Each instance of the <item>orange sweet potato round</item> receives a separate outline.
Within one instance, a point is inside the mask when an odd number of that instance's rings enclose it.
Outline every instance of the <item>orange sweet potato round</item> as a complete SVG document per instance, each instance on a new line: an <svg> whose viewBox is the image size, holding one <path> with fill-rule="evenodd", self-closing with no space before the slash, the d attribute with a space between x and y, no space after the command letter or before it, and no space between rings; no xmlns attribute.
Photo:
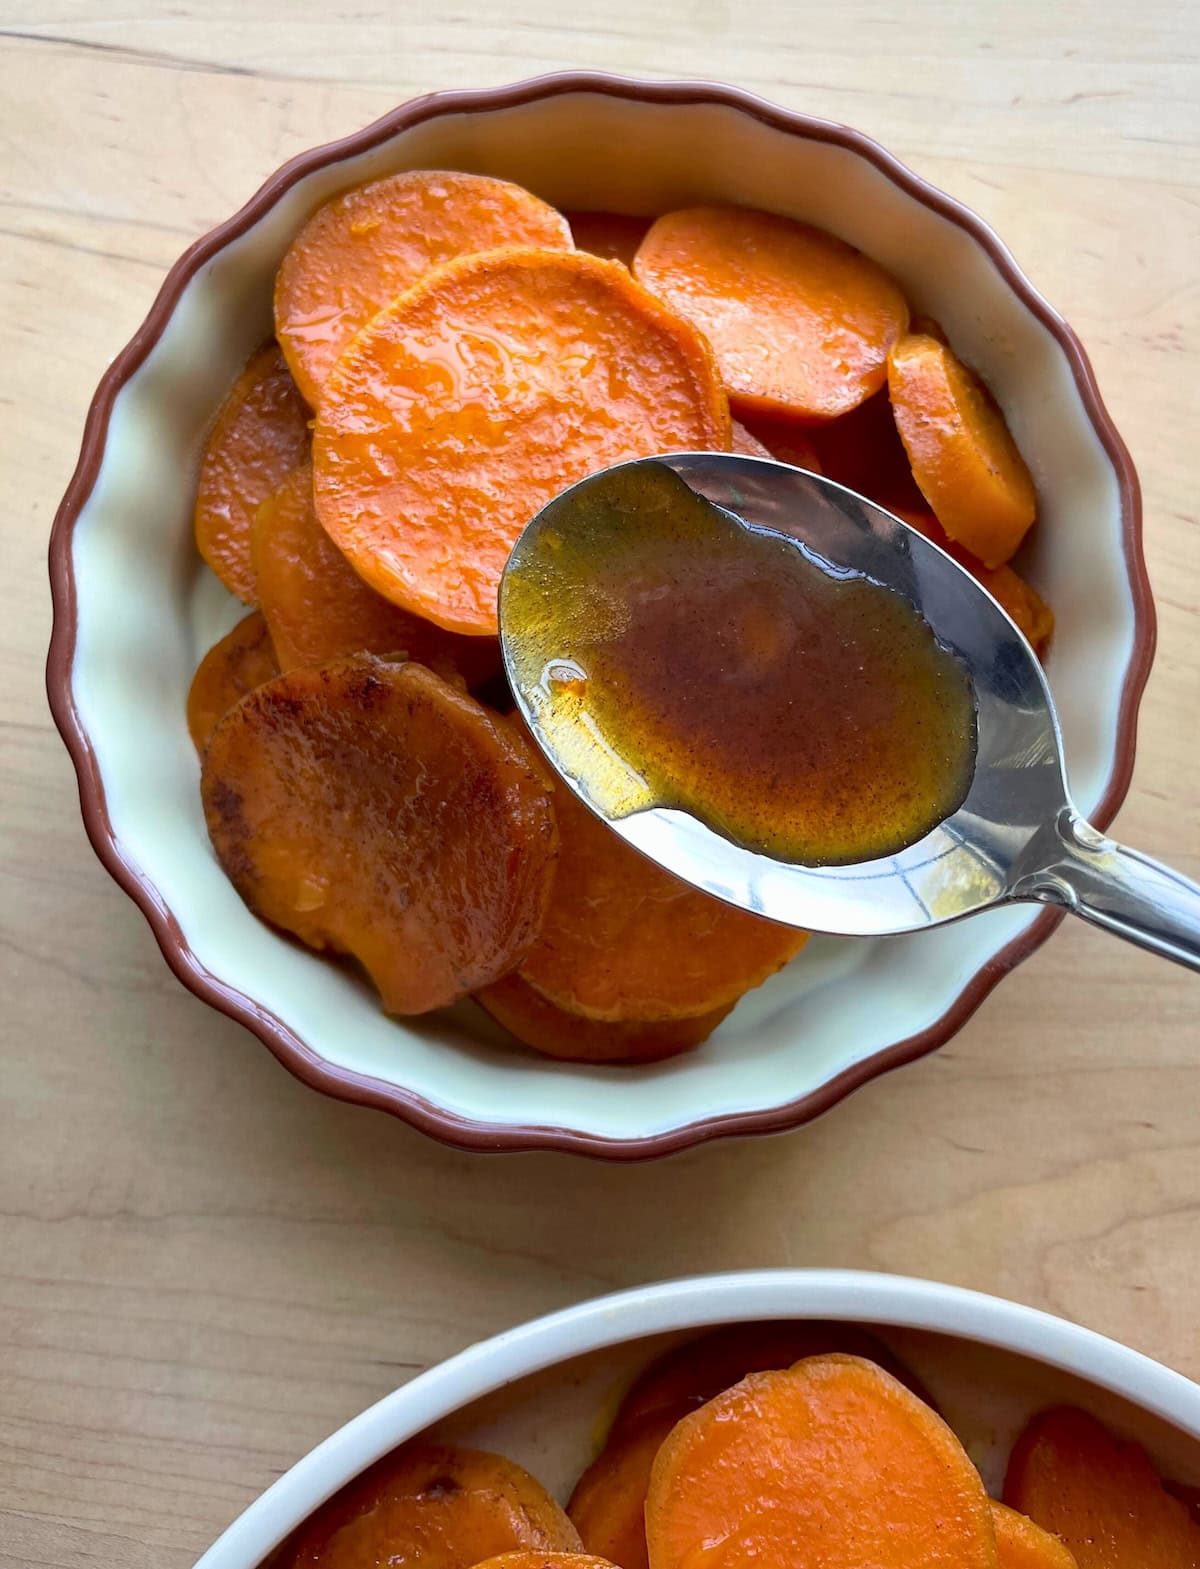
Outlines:
<svg viewBox="0 0 1200 1569"><path fill-rule="evenodd" d="M1079 1569L1074 1556L1059 1538L1042 1529L1022 1514L993 1501L991 1505L999 1569Z"/></svg>
<svg viewBox="0 0 1200 1569"><path fill-rule="evenodd" d="M472 690L499 675L499 645L494 639L458 637L392 604L361 580L319 524L313 501L311 465L299 466L258 510L253 533L253 554L260 602L282 670L302 664L316 664L357 652L408 656L450 679L459 678Z"/></svg>
<svg viewBox="0 0 1200 1569"><path fill-rule="evenodd" d="M896 421L916 482L947 534L992 569L1011 558L1036 516L1036 496L1033 480L1000 412L982 385L944 343L927 335L909 334L893 346L888 361L888 390Z"/></svg>
<svg viewBox="0 0 1200 1569"><path fill-rule="evenodd" d="M261 686L221 720L209 741L202 772L202 796L209 832L221 864L252 911L315 948L352 954L363 965L391 1013L420 1013L449 1003L497 979L517 964L540 930L548 899L557 838L551 802L521 740L477 703L420 665L389 663L365 656L314 667L298 667Z"/></svg>
<svg viewBox="0 0 1200 1569"><path fill-rule="evenodd" d="M689 886L632 849L561 784L553 794L561 835L560 863L551 900L539 937L520 965L521 978L558 1007L596 1020L673 1020L709 1014L728 1005L776 971L802 948L807 934L741 911Z"/></svg>
<svg viewBox="0 0 1200 1569"><path fill-rule="evenodd" d="M830 234L775 214L735 207L698 207L669 213L655 221L633 260L635 276L705 334L713 348L735 412L777 413L821 421L846 413L884 385L888 350L908 326L908 307L898 286L878 265Z"/></svg>
<svg viewBox="0 0 1200 1569"><path fill-rule="evenodd" d="M577 248L595 255L631 266L635 255L651 224L651 219L603 211L572 211L565 214Z"/></svg>
<svg viewBox="0 0 1200 1569"><path fill-rule="evenodd" d="M434 270L363 329L329 376L319 413L314 446L315 500L322 525L364 579L393 602L454 632L495 635L497 585L514 541L528 520L567 485L608 464L665 450L698 447L725 451L729 438L729 411L708 348L700 336L633 281L625 267L578 252L514 249L450 262Z"/></svg>
<svg viewBox="0 0 1200 1569"><path fill-rule="evenodd" d="M616 1063L646 1063L681 1054L706 1040L731 1010L733 1004L699 1015L678 1019L650 1021L629 1020L608 1022L586 1017L560 1007L545 998L517 974L512 974L479 991L475 999L492 1017L520 1041L547 1056L569 1061Z"/></svg>
<svg viewBox="0 0 1200 1569"><path fill-rule="evenodd" d="M856 1325L816 1320L784 1321L727 1325L675 1346L649 1364L626 1392L612 1424L612 1437L624 1434L655 1413L665 1409L681 1414L707 1402L751 1373L783 1369L809 1357L835 1352L853 1355L876 1363L929 1405L929 1396L914 1376L877 1337Z"/></svg>
<svg viewBox="0 0 1200 1569"><path fill-rule="evenodd" d="M256 353L240 375L217 416L202 457L194 511L194 535L200 555L231 592L250 605L257 601L251 553L251 528L257 508L307 454L310 439L309 414L275 343Z"/></svg>
<svg viewBox="0 0 1200 1569"><path fill-rule="evenodd" d="M528 1550L539 1555L576 1554L580 1540L563 1511L534 1478L516 1464L495 1454L414 1442L392 1453L319 1508L280 1554L279 1569L425 1569L467 1569L495 1555Z"/></svg>
<svg viewBox="0 0 1200 1569"><path fill-rule="evenodd" d="M622 1569L649 1569L645 1525L645 1504L654 1460L666 1436L689 1408L664 1407L650 1413L609 1439L600 1455L586 1469L575 1486L566 1510L587 1550L619 1564Z"/></svg>
<svg viewBox="0 0 1200 1569"><path fill-rule="evenodd" d="M1066 1544L1080 1569L1196 1569L1200 1564L1200 1530L1185 1504L1168 1493L1142 1450L1134 1444L1119 1443L1096 1419L1076 1408L1058 1407L1039 1414L1029 1423L1013 1450L1004 1487L1004 1501Z"/></svg>
<svg viewBox="0 0 1200 1569"><path fill-rule="evenodd" d="M389 176L343 193L323 205L300 230L280 265L275 288L276 333L297 383L314 409L333 365L361 327L435 265L459 256L517 244L569 249L573 241L563 215L518 185L479 175L441 171L411 171Z"/></svg>
<svg viewBox="0 0 1200 1569"><path fill-rule="evenodd" d="M213 730L219 721L242 697L279 673L279 666L265 620L256 610L245 617L204 656L193 678L187 700L187 721L191 737L198 753L203 755Z"/></svg>
<svg viewBox="0 0 1200 1569"><path fill-rule="evenodd" d="M998 1569L989 1503L977 1472L948 1426L908 1390L874 1364L850 1356L813 1357L787 1370L754 1374L681 1420L657 1452L645 1510L650 1569L695 1569L718 1543L721 1569L793 1569L799 1565L820 1565L820 1569L862 1569L865 1564L904 1569Z"/></svg>

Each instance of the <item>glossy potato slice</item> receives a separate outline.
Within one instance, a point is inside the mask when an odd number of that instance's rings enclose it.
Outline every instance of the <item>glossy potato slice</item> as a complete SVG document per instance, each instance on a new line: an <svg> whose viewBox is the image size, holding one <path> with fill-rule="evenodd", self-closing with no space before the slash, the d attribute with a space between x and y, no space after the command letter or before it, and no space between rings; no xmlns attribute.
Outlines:
<svg viewBox="0 0 1200 1569"><path fill-rule="evenodd" d="M615 1063L648 1063L678 1055L704 1042L732 1009L732 1003L705 1014L679 1019L650 1021L601 1021L573 1013L552 1003L516 974L505 977L476 993L476 1000L486 1012L523 1043L548 1056L568 1061Z"/></svg>
<svg viewBox="0 0 1200 1569"><path fill-rule="evenodd" d="M221 864L252 911L313 947L351 954L365 967L390 1013L417 1014L449 1003L511 971L535 939L547 907L557 839L552 805L520 739L473 700L420 665L359 658L292 670L256 689L220 722L209 741L202 773L202 796L209 832Z"/></svg>
<svg viewBox="0 0 1200 1569"><path fill-rule="evenodd" d="M259 509L253 532L253 554L260 602L282 670L363 652L411 658L449 679L459 678L472 690L500 674L499 644L495 639L460 637L400 609L364 583L321 527L314 507L311 464L298 467Z"/></svg>
<svg viewBox="0 0 1200 1569"><path fill-rule="evenodd" d="M246 694L281 673L265 620L260 612L254 611L239 621L231 631L208 651L197 668L189 690L187 705L187 720L190 736L201 757L218 722Z"/></svg>
<svg viewBox="0 0 1200 1569"><path fill-rule="evenodd" d="M794 1569L800 1565L819 1565L821 1569L998 1569L989 1502L978 1474L956 1437L934 1412L882 1369L860 1358L833 1355L810 1358L785 1371L753 1374L683 1419L674 1427L655 1457L645 1509L650 1569L694 1569L718 1543L721 1569Z"/></svg>
<svg viewBox="0 0 1200 1569"><path fill-rule="evenodd" d="M306 455L310 444L309 413L276 345L271 343L256 354L242 372L217 415L202 456L194 512L194 534L199 553L230 592L249 605L257 599L251 552L251 531L257 509Z"/></svg>
<svg viewBox="0 0 1200 1569"><path fill-rule="evenodd" d="M609 1559L626 1569L649 1569L645 1525L645 1505L654 1461L662 1444L679 1419L694 1407L674 1406L654 1410L611 1437L600 1454L579 1478L566 1509L587 1551Z"/></svg>
<svg viewBox="0 0 1200 1569"><path fill-rule="evenodd" d="M632 849L562 785L553 794L561 835L560 864L541 934L520 965L521 978L559 1008L597 1020L675 1020L710 1014L725 1007L780 968L802 948L808 935L737 909L689 886Z"/></svg>
<svg viewBox="0 0 1200 1569"><path fill-rule="evenodd" d="M885 384L888 351L908 326L908 306L898 286L877 264L829 233L775 214L738 207L696 207L667 213L655 221L634 258L634 276L702 331L711 344L736 415L754 412L824 420L846 413Z"/></svg>
<svg viewBox="0 0 1200 1569"><path fill-rule="evenodd" d="M552 1555L579 1553L580 1541L564 1512L537 1481L514 1462L484 1451L416 1442L393 1452L318 1509L283 1551L277 1569L408 1569L467 1569L495 1555L525 1550Z"/></svg>
<svg viewBox="0 0 1200 1569"><path fill-rule="evenodd" d="M496 635L498 585L514 541L529 519L564 488L607 464L673 449L727 449L729 409L707 346L697 332L636 284L622 265L577 252L514 249L459 259L436 269L363 328L330 375L319 412L314 443L315 497L320 522L363 579L391 601L454 632Z"/></svg>
<svg viewBox="0 0 1200 1569"><path fill-rule="evenodd" d="M980 381L961 363L947 345L928 335L910 334L897 343L888 357L888 390L896 421L917 484L947 534L992 569L1001 565L1013 555L1035 518L1037 501L1033 480L1000 411Z"/></svg>
<svg viewBox="0 0 1200 1569"><path fill-rule="evenodd" d="M1118 1442L1096 1419L1076 1408L1056 1407L1035 1416L1019 1438L1011 1456L1004 1488L1004 1502L1065 1543L1080 1569L1196 1569L1200 1564L1200 1530L1185 1504L1168 1493L1143 1451L1135 1444Z"/></svg>
<svg viewBox="0 0 1200 1569"><path fill-rule="evenodd" d="M612 1561L585 1553L537 1551L527 1549L498 1555L483 1562L475 1569L617 1569Z"/></svg>
<svg viewBox="0 0 1200 1569"><path fill-rule="evenodd" d="M274 304L277 336L297 383L312 406L317 407L329 372L356 333L379 311L438 264L462 255L514 245L569 249L573 241L566 221L560 213L520 186L486 176L457 172L420 170L391 175L340 194L319 208L298 232L277 273Z"/></svg>

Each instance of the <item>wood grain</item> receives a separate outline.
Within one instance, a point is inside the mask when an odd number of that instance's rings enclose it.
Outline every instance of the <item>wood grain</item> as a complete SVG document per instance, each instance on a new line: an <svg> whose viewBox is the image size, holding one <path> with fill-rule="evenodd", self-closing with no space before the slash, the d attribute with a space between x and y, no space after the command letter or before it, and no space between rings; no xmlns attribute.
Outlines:
<svg viewBox="0 0 1200 1569"><path fill-rule="evenodd" d="M412 1373L480 1336L600 1290L687 1271L761 1264L841 1264L910 1271L1004 1293L1077 1318L1199 1376L1200 1034L1195 980L1076 925L1062 930L942 1053L869 1088L802 1136L709 1149L643 1169L618 1169L543 1156L480 1160L442 1150L382 1116L323 1101L287 1077L250 1037L182 992L164 967L145 925L93 860L79 824L73 778L46 711L41 675L49 618L43 553L50 519L74 461L87 399L103 367L141 320L171 259L293 152L359 126L400 99L436 86L484 85L570 64L662 75L720 75L799 108L859 125L996 224L1034 280L1081 332L1145 484L1148 558L1160 609L1160 649L1143 710L1137 777L1119 826L1128 839L1200 876L1200 538L1196 498L1200 420L1200 11L1168 0L1012 0L1002 7L850 0L841 5L620 0L587 12L541 0L436 7L299 3L45 4L0 4L0 449L7 513L0 537L1 947L5 1038L0 1063L0 1567L183 1569L269 1480L332 1428Z"/></svg>

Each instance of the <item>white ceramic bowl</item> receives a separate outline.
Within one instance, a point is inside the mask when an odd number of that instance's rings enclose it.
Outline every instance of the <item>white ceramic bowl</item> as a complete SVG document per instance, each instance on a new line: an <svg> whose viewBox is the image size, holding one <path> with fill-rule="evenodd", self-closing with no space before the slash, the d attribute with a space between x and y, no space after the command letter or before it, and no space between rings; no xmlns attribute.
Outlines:
<svg viewBox="0 0 1200 1569"><path fill-rule="evenodd" d="M846 1271L779 1270L704 1277L635 1289L567 1309L481 1343L411 1381L354 1419L300 1461L247 1509L200 1560L196 1569L253 1569L322 1502L395 1445L430 1429L439 1437L500 1452L524 1465L562 1501L595 1451L599 1418L613 1411L617 1394L668 1340L717 1324L783 1318L846 1321L869 1326L918 1374L996 1492L1014 1439L1031 1414L1058 1401L1079 1405L1148 1451L1164 1476L1182 1483L1200 1483L1200 1387L1134 1351L1061 1319L988 1296L916 1279Z"/></svg>
<svg viewBox="0 0 1200 1569"><path fill-rule="evenodd" d="M201 654L242 612L198 562L190 534L192 482L206 426L242 363L271 330L271 278L292 234L316 206L339 189L400 168L451 167L506 176L559 205L650 213L697 201L735 202L778 210L825 226L873 255L899 279L917 309L935 316L996 392L1038 480L1042 519L1021 565L1054 606L1059 628L1049 663L1076 800L1101 828L1120 805L1132 767L1135 715L1153 649L1153 617L1141 554L1136 480L1074 336L1034 291L984 224L855 132L781 111L729 88L562 75L491 92L439 94L403 107L360 134L293 160L235 217L197 243L173 269L147 322L102 382L90 415L79 466L56 523L51 555L56 617L48 674L52 708L77 765L86 827L101 858L145 912L175 973L200 996L250 1026L291 1069L319 1089L393 1111L446 1140L481 1149L555 1147L621 1157L661 1153L722 1133L779 1130L812 1117L873 1075L943 1043L999 979L1050 933L1055 916L1015 907L924 934L870 943L817 939L790 968L746 998L700 1051L665 1063L620 1071L568 1064L516 1050L472 1007L414 1022L385 1018L369 988L255 920L222 873L207 841L184 714L188 682Z"/></svg>

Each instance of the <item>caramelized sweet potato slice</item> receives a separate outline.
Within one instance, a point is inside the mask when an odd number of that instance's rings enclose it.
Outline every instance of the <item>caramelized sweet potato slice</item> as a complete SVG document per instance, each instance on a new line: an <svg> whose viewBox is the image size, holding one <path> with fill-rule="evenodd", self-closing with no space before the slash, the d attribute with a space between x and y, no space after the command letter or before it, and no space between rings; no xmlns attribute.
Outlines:
<svg viewBox="0 0 1200 1569"><path fill-rule="evenodd" d="M815 1320L757 1322L724 1326L669 1349L649 1364L627 1391L613 1421L612 1436L622 1435L654 1413L667 1409L681 1414L708 1401L749 1374L787 1368L808 1357L837 1353L854 1355L878 1364L929 1405L928 1393L914 1376L875 1335L855 1325Z"/></svg>
<svg viewBox="0 0 1200 1569"><path fill-rule="evenodd" d="M497 588L513 542L530 518L571 482L618 460L692 447L727 450L729 411L707 346L693 328L667 311L618 264L576 252L513 249L459 259L436 269L364 327L332 372L321 401L314 446L315 496L320 522L363 579L393 602L454 632L495 635Z"/></svg>
<svg viewBox="0 0 1200 1569"><path fill-rule="evenodd" d="M395 606L362 581L319 524L313 501L311 465L305 463L291 473L277 492L260 507L253 531L253 554L260 602L282 670L366 651L383 656L406 655L449 679L460 678L472 690L500 674L499 644L495 639L459 637Z"/></svg>
<svg viewBox="0 0 1200 1569"><path fill-rule="evenodd" d="M654 1460L664 1440L678 1421L691 1407L660 1407L613 1435L576 1484L566 1509L587 1551L609 1559L624 1569L648 1569L645 1521L645 1504Z"/></svg>
<svg viewBox="0 0 1200 1569"><path fill-rule="evenodd" d="M282 1551L277 1569L455 1569L467 1569L495 1555L528 1550L539 1555L577 1554L580 1546L577 1534L562 1510L534 1478L510 1460L490 1453L417 1442L394 1451L319 1508Z"/></svg>
<svg viewBox="0 0 1200 1569"><path fill-rule="evenodd" d="M989 1503L976 1470L949 1428L904 1386L869 1361L837 1355L808 1359L787 1370L753 1374L678 1422L657 1452L645 1510L650 1569L694 1569L718 1543L721 1569L788 1569L811 1564L824 1569L863 1569L864 1564L901 1569L996 1569L997 1559Z"/></svg>
<svg viewBox="0 0 1200 1569"><path fill-rule="evenodd" d="M951 540L931 513L922 509L897 508L891 509L906 522L944 550L968 570L997 601L1019 628L1039 656L1044 655L1053 632L1055 615L1035 589L1007 564L989 570L973 555Z"/></svg>
<svg viewBox="0 0 1200 1569"><path fill-rule="evenodd" d="M204 656L193 678L187 701L187 721L191 737L198 753L202 756L216 724L242 697L279 673L279 667L265 620L260 612L254 611L245 617Z"/></svg>
<svg viewBox="0 0 1200 1569"><path fill-rule="evenodd" d="M539 937L519 967L521 978L559 1008L597 1020L677 1020L713 1013L763 981L802 949L806 934L740 911L680 881L635 851L560 784L553 795L561 834L560 863L550 904Z"/></svg>
<svg viewBox="0 0 1200 1569"><path fill-rule="evenodd" d="M1036 515L1036 496L1033 480L1000 411L983 386L944 343L926 335L910 334L893 346L888 361L888 388L896 422L918 486L947 534L992 569L1012 557Z"/></svg>
<svg viewBox="0 0 1200 1569"><path fill-rule="evenodd" d="M1134 1444L1120 1443L1094 1418L1077 1408L1056 1407L1034 1417L1019 1438L1011 1457L1004 1489L1004 1501L1066 1544L1080 1569L1196 1569L1200 1564L1200 1530L1185 1505L1168 1493L1142 1450Z"/></svg>
<svg viewBox="0 0 1200 1569"><path fill-rule="evenodd" d="M991 1505L999 1569L1078 1569L1074 1556L1059 1538L1046 1531L1018 1512L993 1501Z"/></svg>
<svg viewBox="0 0 1200 1569"><path fill-rule="evenodd" d="M291 470L305 457L310 443L309 414L276 345L271 343L254 356L245 368L218 413L202 457L194 513L194 535L199 553L232 594L250 605L257 601L251 553L251 529L258 506L277 489Z"/></svg>
<svg viewBox="0 0 1200 1569"><path fill-rule="evenodd" d="M644 1063L660 1060L686 1052L705 1041L732 1009L732 1003L703 1015L671 1020L604 1022L570 1012L549 1001L515 973L505 977L476 993L476 1001L499 1023L523 1043L548 1056L569 1061L603 1063Z"/></svg>
<svg viewBox="0 0 1200 1569"><path fill-rule="evenodd" d="M255 690L220 722L209 741L202 773L202 795L210 836L223 867L252 911L315 948L350 953L366 968L391 1013L420 1013L456 1000L514 968L537 935L546 909L557 838L551 802L520 738L477 703L420 665L387 663L365 656L314 667L298 667Z"/></svg>
<svg viewBox="0 0 1200 1569"><path fill-rule="evenodd" d="M606 259L617 260L629 267L651 224L652 219L601 211L570 211L565 214L577 248Z"/></svg>
<svg viewBox="0 0 1200 1569"><path fill-rule="evenodd" d="M480 175L441 171L409 171L386 177L340 194L318 209L298 233L279 268L275 290L276 333L297 383L314 409L332 367L358 331L379 311L436 265L459 256L514 245L569 249L573 241L563 215L518 185Z"/></svg>
<svg viewBox="0 0 1200 1569"><path fill-rule="evenodd" d="M655 221L633 260L635 276L705 334L713 348L735 412L774 413L821 421L846 413L884 385L888 352L908 325L908 306L898 286L876 263L828 233L771 213L731 207L700 207L670 212Z"/></svg>

